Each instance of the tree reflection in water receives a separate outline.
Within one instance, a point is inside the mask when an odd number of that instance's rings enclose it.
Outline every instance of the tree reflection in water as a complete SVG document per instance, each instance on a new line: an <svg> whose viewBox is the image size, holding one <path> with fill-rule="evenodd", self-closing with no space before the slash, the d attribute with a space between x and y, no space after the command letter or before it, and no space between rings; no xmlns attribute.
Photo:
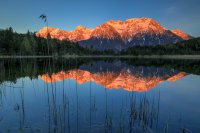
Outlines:
<svg viewBox="0 0 200 133"><path fill-rule="evenodd" d="M187 65L179 68L180 64L185 64L185 61L176 61L177 64L171 64L172 61L160 61L156 62L155 60L150 61L125 59L121 60L117 59L79 59L74 59L9 59L1 59L0 64L1 68L0 83L0 103L2 110L0 110L0 122L6 122L2 125L9 124L6 129L2 127L2 131L8 130L11 132L21 131L19 132L36 131L53 133L64 132L132 132L164 132L168 130L166 125L160 122L164 118L160 118L160 89L154 91L150 90L163 82L175 82L182 78L192 71ZM199 73L197 65L200 61L187 61L193 65L195 75ZM10 112L10 116L4 117L6 109ZM11 104L14 112L9 109ZM33 96L32 92L36 93ZM15 117L17 114L19 118ZM182 130L185 131L184 127Z"/></svg>

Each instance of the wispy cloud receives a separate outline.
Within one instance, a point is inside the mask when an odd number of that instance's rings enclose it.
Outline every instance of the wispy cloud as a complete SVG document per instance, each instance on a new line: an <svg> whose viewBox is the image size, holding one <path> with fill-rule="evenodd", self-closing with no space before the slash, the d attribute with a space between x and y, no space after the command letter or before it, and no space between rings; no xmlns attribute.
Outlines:
<svg viewBox="0 0 200 133"><path fill-rule="evenodd" d="M167 8L166 11L168 14L174 14L178 12L178 8L175 6L171 6Z"/></svg>

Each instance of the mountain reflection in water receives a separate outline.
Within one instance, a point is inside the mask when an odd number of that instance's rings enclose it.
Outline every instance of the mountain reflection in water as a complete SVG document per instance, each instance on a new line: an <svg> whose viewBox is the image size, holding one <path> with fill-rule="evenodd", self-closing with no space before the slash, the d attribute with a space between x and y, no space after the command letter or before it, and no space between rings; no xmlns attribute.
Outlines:
<svg viewBox="0 0 200 133"><path fill-rule="evenodd" d="M154 60L132 59L92 59L88 58L84 59L62 59L64 58L56 59L52 58L44 59L36 58L38 59L0 59L0 66L1 70L0 77L0 133L8 132L12 133L21 132L36 132L61 133L69 132L84 133L88 132L93 133L100 133L104 132L111 133L131 133L135 132L142 133L163 133L168 132L172 133L189 131L190 132L200 132L200 119L199 121L200 100L199 77L200 71L199 67L200 61L196 60Z"/></svg>
<svg viewBox="0 0 200 133"><path fill-rule="evenodd" d="M118 72L109 71L105 72L100 72L92 73L89 71L79 69L77 70L71 70L66 72L62 71L57 73L53 73L52 75L46 74L39 76L41 79L48 83L61 81L67 79L73 79L80 84L83 84L91 81L104 86L105 88L110 89L118 89L123 88L124 90L131 91L136 91L140 92L147 91L150 89L154 88L156 86L160 83L166 80L170 81L174 81L178 80L186 75L186 73L185 72L181 72L175 71L174 70L168 71L164 69L158 68L153 71L155 69L153 68L142 67L140 68L124 69L122 67L122 70ZM146 71L150 71L151 75L145 75L144 73L148 72Z"/></svg>

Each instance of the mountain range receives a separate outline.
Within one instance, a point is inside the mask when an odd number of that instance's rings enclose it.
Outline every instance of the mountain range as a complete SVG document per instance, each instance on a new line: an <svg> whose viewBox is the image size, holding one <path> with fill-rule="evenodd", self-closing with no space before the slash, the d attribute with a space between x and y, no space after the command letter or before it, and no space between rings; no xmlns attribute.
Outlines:
<svg viewBox="0 0 200 133"><path fill-rule="evenodd" d="M155 87L159 84L166 81L173 82L174 82L188 75L187 74L187 73L180 71L172 69L167 69L163 67L145 66L134 66L118 60L115 60L111 62L101 61L96 61L91 64L83 64L76 69L72 69L67 71L62 70L54 73L52 74L46 73L39 75L40 78L47 83L55 82L59 82L64 80L71 79L75 80L77 83L82 84L89 82L95 82L95 83L103 86L108 89L119 89L123 88L124 90L131 91L136 91L140 92L147 91Z"/></svg>
<svg viewBox="0 0 200 133"><path fill-rule="evenodd" d="M73 42L77 42L79 45L84 47L87 46L91 47L97 50L107 50L111 49L115 51L120 51L136 45L158 45L170 43L176 43L185 40L193 39L191 38L193 37L183 31L178 29L172 30L170 30L164 27L158 22L150 18L132 18L125 21L117 20L118 21L111 20L103 24L98 26L95 28L90 29L83 26L77 26L75 30L67 32L67 31L56 28L49 27L45 27L40 30L37 32L37 36L43 37L45 38L49 34L52 38L56 38L61 40L65 40L65 39Z"/></svg>
<svg viewBox="0 0 200 133"><path fill-rule="evenodd" d="M180 79L185 76L186 76L186 73L182 72L171 72L171 75L167 75L167 74L160 76L159 75L155 76L145 76L140 73L136 74L130 73L130 71L126 70L122 70L118 72L112 72L96 73L92 73L88 71L79 69L77 70L71 70L67 72L61 71L57 73L53 73L51 76L48 74L44 74L39 76L42 80L48 83L62 81L68 79L72 79L76 81L77 83L82 84L86 83L91 81L103 86L108 89L118 89L123 88L124 90L142 92L147 91L155 87L159 84L165 81L174 82Z"/></svg>

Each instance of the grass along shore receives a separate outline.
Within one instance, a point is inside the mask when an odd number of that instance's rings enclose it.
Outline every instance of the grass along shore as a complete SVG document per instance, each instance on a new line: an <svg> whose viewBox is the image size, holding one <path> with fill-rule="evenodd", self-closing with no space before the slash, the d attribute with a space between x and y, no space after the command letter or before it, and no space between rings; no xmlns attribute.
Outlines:
<svg viewBox="0 0 200 133"><path fill-rule="evenodd" d="M20 56L16 55L18 56L11 55L13 56L5 55L0 55L0 58L57 58L61 57L68 58L138 58L155 59L191 59L200 60L200 55L140 55L136 56L130 55L72 55L56 56L51 55L49 56L40 56L34 55Z"/></svg>
<svg viewBox="0 0 200 133"><path fill-rule="evenodd" d="M15 55L0 55L0 59L3 58L1 59L6 58L52 58L57 56L44 56L30 55L21 55L23 56Z"/></svg>

